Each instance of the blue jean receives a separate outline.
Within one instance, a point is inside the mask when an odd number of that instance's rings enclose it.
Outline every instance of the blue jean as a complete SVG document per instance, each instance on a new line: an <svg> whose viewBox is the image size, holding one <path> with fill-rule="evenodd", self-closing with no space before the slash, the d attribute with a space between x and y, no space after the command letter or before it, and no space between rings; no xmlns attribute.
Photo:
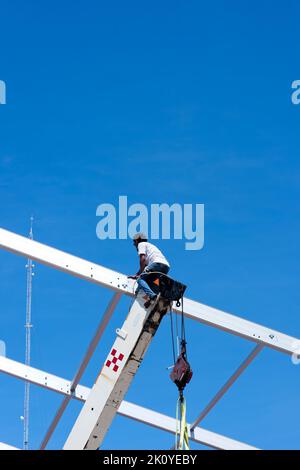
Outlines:
<svg viewBox="0 0 300 470"><path fill-rule="evenodd" d="M141 289L151 298L155 297L156 295L145 280L146 277L147 279L147 273L154 272L159 272L164 274L168 273L170 268L166 265L161 263L151 263L151 264L147 266L141 274L137 281L138 287L136 293Z"/></svg>

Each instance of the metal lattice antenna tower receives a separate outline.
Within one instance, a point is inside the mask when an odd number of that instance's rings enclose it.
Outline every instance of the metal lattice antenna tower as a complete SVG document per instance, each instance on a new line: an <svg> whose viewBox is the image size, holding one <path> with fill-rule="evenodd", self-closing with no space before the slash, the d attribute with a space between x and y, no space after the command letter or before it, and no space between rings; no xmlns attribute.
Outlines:
<svg viewBox="0 0 300 470"><path fill-rule="evenodd" d="M31 323L32 292L32 278L34 274L33 271L34 265L31 259L29 257L26 265L27 273L27 279L26 302L26 319L25 328L26 334L25 357L25 364L29 366L31 358L31 329L33 325ZM30 382L26 381L25 383L24 404L24 417L23 440L23 449L28 451L29 447L29 422L30 400ZM29 238L33 241L33 218L31 215L30 222L30 227Z"/></svg>

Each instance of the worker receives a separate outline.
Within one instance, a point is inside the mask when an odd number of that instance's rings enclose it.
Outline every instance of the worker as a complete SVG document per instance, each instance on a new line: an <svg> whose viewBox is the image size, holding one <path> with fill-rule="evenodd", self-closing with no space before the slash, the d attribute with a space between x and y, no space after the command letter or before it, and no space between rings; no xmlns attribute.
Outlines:
<svg viewBox="0 0 300 470"><path fill-rule="evenodd" d="M154 245L148 242L147 236L144 233L140 232L134 235L133 239L133 243L137 250L140 260L140 267L138 272L132 276L128 276L128 278L137 279L138 288L136 294L141 288L146 293L149 298L144 305L147 308L156 301L157 297L146 281L148 272L157 272L165 274L169 273L170 266L168 261L159 249Z"/></svg>

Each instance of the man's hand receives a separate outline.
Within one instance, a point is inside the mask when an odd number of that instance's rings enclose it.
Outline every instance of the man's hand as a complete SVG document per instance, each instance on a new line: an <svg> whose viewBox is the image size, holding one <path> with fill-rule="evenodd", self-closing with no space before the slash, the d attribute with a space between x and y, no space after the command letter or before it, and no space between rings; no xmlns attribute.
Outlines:
<svg viewBox="0 0 300 470"><path fill-rule="evenodd" d="M141 274L144 270L146 266L146 256L143 254L141 254L140 257L140 268L138 272L134 275L133 276L131 275L127 276L127 278L132 279L138 279Z"/></svg>

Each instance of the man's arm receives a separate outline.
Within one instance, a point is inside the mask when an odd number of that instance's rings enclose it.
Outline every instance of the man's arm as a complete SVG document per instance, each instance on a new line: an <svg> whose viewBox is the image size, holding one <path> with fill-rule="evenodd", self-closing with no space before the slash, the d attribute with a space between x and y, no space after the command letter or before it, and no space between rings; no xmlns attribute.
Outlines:
<svg viewBox="0 0 300 470"><path fill-rule="evenodd" d="M146 256L145 254L141 254L140 257L140 268L138 272L136 274L137 277L143 272L146 266Z"/></svg>
<svg viewBox="0 0 300 470"><path fill-rule="evenodd" d="M140 257L140 268L138 272L133 276L128 276L128 278L135 279L139 277L139 276L144 270L146 266L146 256L145 254L141 254Z"/></svg>

